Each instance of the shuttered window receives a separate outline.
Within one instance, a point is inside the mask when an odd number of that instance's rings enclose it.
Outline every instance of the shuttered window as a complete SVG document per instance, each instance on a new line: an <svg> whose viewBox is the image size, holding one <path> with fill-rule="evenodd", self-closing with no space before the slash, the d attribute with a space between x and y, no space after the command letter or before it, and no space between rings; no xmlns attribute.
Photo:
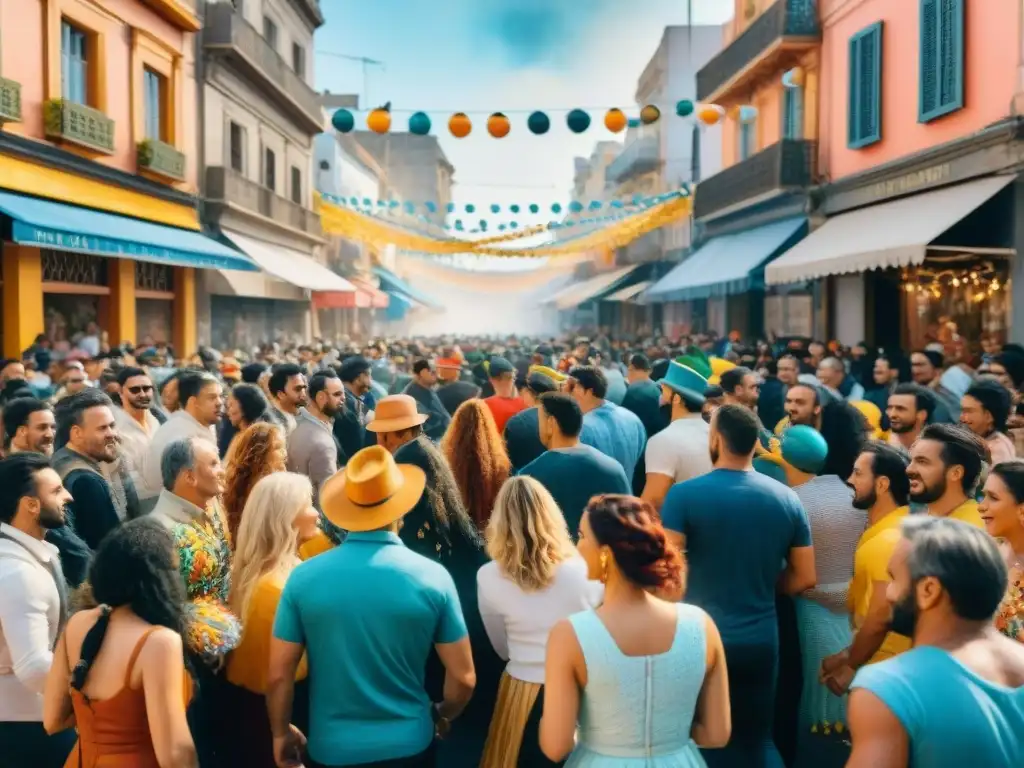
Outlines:
<svg viewBox="0 0 1024 768"><path fill-rule="evenodd" d="M804 124L804 91L802 87L796 88L786 88L784 92L782 135L784 139L802 139Z"/></svg>
<svg viewBox="0 0 1024 768"><path fill-rule="evenodd" d="M964 107L964 0L920 0L919 122L926 123Z"/></svg>
<svg viewBox="0 0 1024 768"><path fill-rule="evenodd" d="M849 44L848 146L852 149L864 148L881 140L881 111L882 23L878 22L853 36Z"/></svg>
<svg viewBox="0 0 1024 768"><path fill-rule="evenodd" d="M755 133L755 122L746 122L740 124L738 132L738 161L746 160L756 152L755 145L756 138Z"/></svg>

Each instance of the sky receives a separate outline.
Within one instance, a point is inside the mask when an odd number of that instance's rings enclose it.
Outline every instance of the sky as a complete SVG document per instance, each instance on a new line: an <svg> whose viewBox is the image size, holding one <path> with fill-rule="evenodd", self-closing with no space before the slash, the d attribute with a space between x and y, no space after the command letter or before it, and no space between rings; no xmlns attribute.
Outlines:
<svg viewBox="0 0 1024 768"><path fill-rule="evenodd" d="M539 218L504 213L508 205L538 203L544 212L553 203L570 201L575 156L589 157L596 141L620 138L603 127L603 112L614 105L636 115L634 97L637 80L658 46L665 25L687 24L687 0L319 0L327 23L316 32L316 84L335 93L361 93L363 103L375 107L391 101L394 128L405 130L410 113L421 110L428 114L445 153L456 168L453 198L460 207L471 202L491 224L516 219L522 225L541 223ZM692 0L694 24L722 24L732 16L733 0ZM512 122L511 135L498 141L486 132L486 116L495 111L505 112ZM572 134L565 125L565 113L576 107L592 111L592 127L581 135ZM474 123L471 135L459 141L449 134L446 121L456 110L468 113ZM548 111L553 128L545 136L533 136L524 125L530 110ZM333 57L329 53L373 59L384 65L363 64ZM490 204L501 205L503 213L496 216L489 211ZM357 114L357 127L365 125Z"/></svg>

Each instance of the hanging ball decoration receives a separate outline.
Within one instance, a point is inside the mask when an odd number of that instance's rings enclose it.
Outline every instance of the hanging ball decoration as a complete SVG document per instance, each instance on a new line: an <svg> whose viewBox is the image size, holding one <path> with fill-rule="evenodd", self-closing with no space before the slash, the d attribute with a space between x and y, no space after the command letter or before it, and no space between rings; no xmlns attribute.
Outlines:
<svg viewBox="0 0 1024 768"><path fill-rule="evenodd" d="M740 106L738 117L740 123L747 124L754 122L758 115L758 111L756 107L748 105Z"/></svg>
<svg viewBox="0 0 1024 768"><path fill-rule="evenodd" d="M542 135L547 133L550 128L550 119L544 112L536 111L529 115L527 122L527 126L531 133L535 135Z"/></svg>
<svg viewBox="0 0 1024 768"><path fill-rule="evenodd" d="M411 115L409 119L409 133L416 135L428 135L431 129L431 121L429 117L426 113L420 111Z"/></svg>
<svg viewBox="0 0 1024 768"><path fill-rule="evenodd" d="M455 210L455 204L450 202L446 205L446 209L448 213L453 213Z"/></svg>
<svg viewBox="0 0 1024 768"><path fill-rule="evenodd" d="M562 209L562 206L558 203L554 203L551 207L551 209L552 213L557 214L561 213Z"/></svg>
<svg viewBox="0 0 1024 768"><path fill-rule="evenodd" d="M390 129L391 125L391 113L384 109L375 109L368 114L367 119L367 127L372 131L379 134L387 133Z"/></svg>
<svg viewBox="0 0 1024 768"><path fill-rule="evenodd" d="M353 130L355 126L355 120L352 112L346 109L339 109L332 115L332 125L338 132L347 133Z"/></svg>
<svg viewBox="0 0 1024 768"><path fill-rule="evenodd" d="M648 104L642 108L640 114L640 119L643 124L650 125L656 122L660 119L661 114L660 110L657 106Z"/></svg>
<svg viewBox="0 0 1024 768"><path fill-rule="evenodd" d="M639 118L630 118L628 121L628 128L636 128L640 126L641 122Z"/></svg>
<svg viewBox="0 0 1024 768"><path fill-rule="evenodd" d="M529 210L531 214L535 214L539 213L539 206L535 203L531 203L529 206Z"/></svg>
<svg viewBox="0 0 1024 768"><path fill-rule="evenodd" d="M467 214L471 214L475 212L475 205L471 204L467 204L465 207L465 211Z"/></svg>
<svg viewBox="0 0 1024 768"><path fill-rule="evenodd" d="M403 207L405 212L408 214L412 214L415 213L415 205L411 202L405 202Z"/></svg>
<svg viewBox="0 0 1024 768"><path fill-rule="evenodd" d="M499 214L501 209L499 204L492 204L490 207L491 212L495 214Z"/></svg>
<svg viewBox="0 0 1024 768"><path fill-rule="evenodd" d="M519 225L516 221L512 221L509 225L510 229L514 230L518 229Z"/></svg>
<svg viewBox="0 0 1024 768"><path fill-rule="evenodd" d="M680 117L687 117L694 113L695 107L694 103L692 101L684 99L676 103L676 114Z"/></svg>
<svg viewBox="0 0 1024 768"><path fill-rule="evenodd" d="M510 207L510 212L514 214L518 214L520 211L520 206L517 204L512 204Z"/></svg>
<svg viewBox="0 0 1024 768"><path fill-rule="evenodd" d="M711 104L707 105L702 105L697 112L697 116L701 123L708 126L712 126L717 124L724 118L726 113L724 108L718 105Z"/></svg>
<svg viewBox="0 0 1024 768"><path fill-rule="evenodd" d="M582 203L578 201L572 201L569 206L570 211L574 213L582 212L584 207Z"/></svg>
<svg viewBox="0 0 1024 768"><path fill-rule="evenodd" d="M499 223L498 230L501 231L505 231L507 227L506 228L506 224L502 223L500 225Z"/></svg>
<svg viewBox="0 0 1024 768"><path fill-rule="evenodd" d="M591 121L589 114L583 110L579 109L574 109L568 113L566 120L568 128L574 133L579 134L583 133L589 128Z"/></svg>
<svg viewBox="0 0 1024 768"><path fill-rule="evenodd" d="M429 201L424 204L424 206L429 212L433 213L437 211L437 207L435 203L431 201Z"/></svg>
<svg viewBox="0 0 1024 768"><path fill-rule="evenodd" d="M801 67L796 67L783 73L782 81L784 86L788 88L800 88L805 84L806 76L805 70Z"/></svg>
<svg viewBox="0 0 1024 768"><path fill-rule="evenodd" d="M617 108L612 108L607 111L604 120L605 127L612 133L619 133L626 128L628 120L622 110Z"/></svg>
<svg viewBox="0 0 1024 768"><path fill-rule="evenodd" d="M511 127L510 122L507 116L500 112L497 112L490 115L487 122L487 129L491 136L495 138L503 138L509 134Z"/></svg>
<svg viewBox="0 0 1024 768"><path fill-rule="evenodd" d="M593 211L600 210L602 206L602 202L598 200L594 200L589 204L588 208Z"/></svg>
<svg viewBox="0 0 1024 768"><path fill-rule="evenodd" d="M459 112L452 115L449 121L448 125L450 133L456 138L464 138L469 135L472 129L472 124L470 119L465 113Z"/></svg>

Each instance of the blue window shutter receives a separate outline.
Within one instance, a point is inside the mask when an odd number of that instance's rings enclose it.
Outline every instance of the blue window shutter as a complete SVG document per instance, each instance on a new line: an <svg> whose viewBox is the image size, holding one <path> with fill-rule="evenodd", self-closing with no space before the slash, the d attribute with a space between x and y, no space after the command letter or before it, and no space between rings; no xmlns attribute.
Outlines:
<svg viewBox="0 0 1024 768"><path fill-rule="evenodd" d="M849 52L848 145L852 149L861 148L881 140L881 104L883 24L878 22L853 36L850 41Z"/></svg>
<svg viewBox="0 0 1024 768"><path fill-rule="evenodd" d="M920 0L920 60L919 83L919 122L926 123L964 107L964 35L965 13L963 0Z"/></svg>

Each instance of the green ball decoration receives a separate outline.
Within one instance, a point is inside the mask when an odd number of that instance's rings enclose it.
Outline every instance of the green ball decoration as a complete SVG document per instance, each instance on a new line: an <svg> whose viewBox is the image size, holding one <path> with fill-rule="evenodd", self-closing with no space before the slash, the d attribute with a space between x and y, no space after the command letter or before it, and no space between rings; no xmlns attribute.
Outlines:
<svg viewBox="0 0 1024 768"><path fill-rule="evenodd" d="M520 211L520 206L517 204L512 204L510 207L510 212L514 214L518 214Z"/></svg>
<svg viewBox="0 0 1024 768"><path fill-rule="evenodd" d="M539 213L539 207L536 203L532 203L531 205L530 203L529 209L530 213L535 214Z"/></svg>
<svg viewBox="0 0 1024 768"><path fill-rule="evenodd" d="M684 99L676 103L676 114L680 117L689 117L694 111L695 107L692 101Z"/></svg>
<svg viewBox="0 0 1024 768"><path fill-rule="evenodd" d="M574 109L568 113L566 120L568 128L574 133L579 134L583 133L589 128L591 121L589 114L580 109Z"/></svg>
<svg viewBox="0 0 1024 768"><path fill-rule="evenodd" d="M542 135L547 133L550 128L550 119L544 112L536 111L529 115L527 122L527 126L531 133L535 135Z"/></svg>
<svg viewBox="0 0 1024 768"><path fill-rule="evenodd" d="M551 207L551 209L552 213L557 214L561 213L562 209L562 206L558 203L554 203Z"/></svg>
<svg viewBox="0 0 1024 768"><path fill-rule="evenodd" d="M496 204L492 204L490 207L491 212L495 214L496 214L500 213L500 205Z"/></svg>
<svg viewBox="0 0 1024 768"><path fill-rule="evenodd" d="M471 204L467 204L465 207L465 211L467 214L471 214L475 212L475 205Z"/></svg>
<svg viewBox="0 0 1024 768"><path fill-rule="evenodd" d="M427 114L423 112L416 112L409 117L409 133L416 135L428 135L431 129L431 120Z"/></svg>
<svg viewBox="0 0 1024 768"><path fill-rule="evenodd" d="M339 109L332 115L332 125L339 133L347 133L353 130L355 126L355 120L352 112L346 109Z"/></svg>

